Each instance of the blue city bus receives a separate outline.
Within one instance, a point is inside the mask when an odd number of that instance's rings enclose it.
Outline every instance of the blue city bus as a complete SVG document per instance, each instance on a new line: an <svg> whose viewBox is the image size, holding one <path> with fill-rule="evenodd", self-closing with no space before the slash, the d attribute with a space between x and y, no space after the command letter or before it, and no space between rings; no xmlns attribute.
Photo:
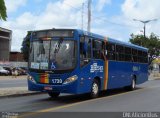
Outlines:
<svg viewBox="0 0 160 118"><path fill-rule="evenodd" d="M58 97L60 93L67 93L78 94L89 93L92 98L98 97L100 91L124 87L131 90L135 89L136 85L144 83L148 80L148 49L143 47L123 42L110 38L99 35L81 30L75 29L50 29L46 30L32 31L30 40L29 63L28 89L31 91L38 91L47 92L52 98Z"/></svg>

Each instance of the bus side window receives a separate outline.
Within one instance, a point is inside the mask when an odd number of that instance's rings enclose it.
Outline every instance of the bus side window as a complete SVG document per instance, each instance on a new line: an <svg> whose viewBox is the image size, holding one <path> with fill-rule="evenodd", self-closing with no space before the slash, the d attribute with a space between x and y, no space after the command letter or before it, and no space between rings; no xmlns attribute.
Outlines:
<svg viewBox="0 0 160 118"><path fill-rule="evenodd" d="M81 67L85 65L90 61L91 55L91 39L90 39L87 37L81 37L80 42L80 63Z"/></svg>
<svg viewBox="0 0 160 118"><path fill-rule="evenodd" d="M101 59L106 60L106 58L105 54L107 53L106 50L106 44L103 40L102 42L102 46L101 55Z"/></svg>
<svg viewBox="0 0 160 118"><path fill-rule="evenodd" d="M115 44L109 43L108 43L106 47L108 54L107 52L107 56L106 54L108 60L115 60Z"/></svg>
<svg viewBox="0 0 160 118"><path fill-rule="evenodd" d="M143 52L144 62L144 63L148 63L148 53L147 52Z"/></svg>
<svg viewBox="0 0 160 118"><path fill-rule="evenodd" d="M137 50L136 49L132 49L132 54L133 62L137 62L138 61L137 58Z"/></svg>
<svg viewBox="0 0 160 118"><path fill-rule="evenodd" d="M93 40L93 44L92 42L93 46L93 58L96 59L102 59L103 55L102 50L103 52L103 48L102 41L97 40Z"/></svg>
<svg viewBox="0 0 160 118"><path fill-rule="evenodd" d="M143 58L142 53L143 55L142 51L138 50L138 61L139 63L143 63Z"/></svg>
<svg viewBox="0 0 160 118"><path fill-rule="evenodd" d="M125 61L124 47L120 45L116 45L116 52L117 52L116 56L116 60L119 61Z"/></svg>
<svg viewBox="0 0 160 118"><path fill-rule="evenodd" d="M127 47L125 47L125 61L128 62L132 62L132 59L131 48Z"/></svg>

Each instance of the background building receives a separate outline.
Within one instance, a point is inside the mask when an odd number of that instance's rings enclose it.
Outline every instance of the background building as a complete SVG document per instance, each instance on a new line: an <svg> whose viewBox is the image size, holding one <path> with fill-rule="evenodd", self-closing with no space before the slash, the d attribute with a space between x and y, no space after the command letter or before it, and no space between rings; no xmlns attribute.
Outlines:
<svg viewBox="0 0 160 118"><path fill-rule="evenodd" d="M12 32L13 31L0 27L0 61L9 61L9 59L11 47Z"/></svg>
<svg viewBox="0 0 160 118"><path fill-rule="evenodd" d="M10 61L11 61L14 62L12 61L17 62L24 62L23 54L19 52L10 52Z"/></svg>

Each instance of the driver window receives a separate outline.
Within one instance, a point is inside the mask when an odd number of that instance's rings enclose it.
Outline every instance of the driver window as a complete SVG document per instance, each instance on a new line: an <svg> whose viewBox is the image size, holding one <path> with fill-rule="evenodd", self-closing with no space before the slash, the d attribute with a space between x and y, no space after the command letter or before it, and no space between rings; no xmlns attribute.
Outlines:
<svg viewBox="0 0 160 118"><path fill-rule="evenodd" d="M81 67L87 64L88 64L89 60L90 62L91 54L91 39L90 39L87 37L81 37L80 42L80 65Z"/></svg>

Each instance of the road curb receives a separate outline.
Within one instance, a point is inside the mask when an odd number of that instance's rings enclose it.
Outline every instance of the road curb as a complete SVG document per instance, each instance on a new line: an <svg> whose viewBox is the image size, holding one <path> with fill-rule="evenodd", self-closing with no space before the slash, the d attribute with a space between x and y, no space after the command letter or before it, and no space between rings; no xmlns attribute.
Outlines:
<svg viewBox="0 0 160 118"><path fill-rule="evenodd" d="M152 79L149 79L149 81L158 80L160 80L160 78L156 78Z"/></svg>
<svg viewBox="0 0 160 118"><path fill-rule="evenodd" d="M160 78L156 78L153 80L160 80Z"/></svg>
<svg viewBox="0 0 160 118"><path fill-rule="evenodd" d="M0 99L4 98L17 97L28 96L32 95L45 94L44 92L34 92L30 93L25 93L19 94L21 93L8 95L0 96Z"/></svg>

